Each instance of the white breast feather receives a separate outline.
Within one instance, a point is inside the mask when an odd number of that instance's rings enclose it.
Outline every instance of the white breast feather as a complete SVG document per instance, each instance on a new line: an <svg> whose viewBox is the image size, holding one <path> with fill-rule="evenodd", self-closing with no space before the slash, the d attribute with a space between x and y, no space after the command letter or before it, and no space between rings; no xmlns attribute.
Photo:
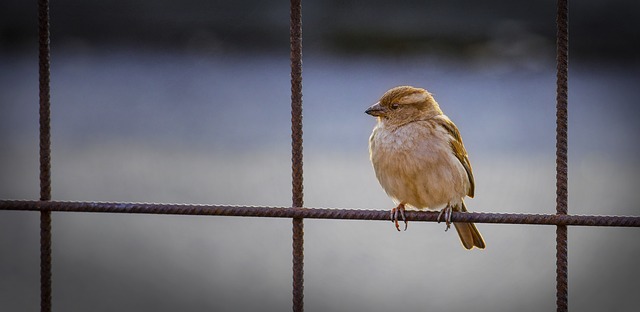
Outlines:
<svg viewBox="0 0 640 312"><path fill-rule="evenodd" d="M449 143L452 138L445 129L430 121L416 121L391 130L381 122L374 129L370 139L370 157L379 182L388 195L397 203L401 202L414 208L440 209L449 203L453 205L461 203L469 187L469 182L465 169L453 153Z"/></svg>

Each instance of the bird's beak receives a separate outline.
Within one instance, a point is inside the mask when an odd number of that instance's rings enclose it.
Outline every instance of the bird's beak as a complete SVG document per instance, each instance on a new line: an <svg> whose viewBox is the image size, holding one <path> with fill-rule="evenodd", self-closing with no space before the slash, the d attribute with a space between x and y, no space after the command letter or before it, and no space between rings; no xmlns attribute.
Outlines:
<svg viewBox="0 0 640 312"><path fill-rule="evenodd" d="M379 102L376 103L368 108L365 112L365 113L370 115L373 116L378 117L382 116L386 113L386 109L382 106L381 106Z"/></svg>

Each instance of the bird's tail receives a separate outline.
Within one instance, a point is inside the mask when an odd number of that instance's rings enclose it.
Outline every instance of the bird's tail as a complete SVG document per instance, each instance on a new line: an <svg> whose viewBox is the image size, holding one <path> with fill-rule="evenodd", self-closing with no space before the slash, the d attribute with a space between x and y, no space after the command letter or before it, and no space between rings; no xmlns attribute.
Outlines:
<svg viewBox="0 0 640 312"><path fill-rule="evenodd" d="M481 249L485 249L485 244L484 240L482 236L476 227L474 223L465 223L460 222L456 223L453 223L456 229L459 236L461 242L464 247L469 250L475 247Z"/></svg>
<svg viewBox="0 0 640 312"><path fill-rule="evenodd" d="M466 223L461 222L457 223L453 223L459 236L461 243L468 251L474 247L481 249L485 249L485 242L482 236L476 227L474 223ZM459 207L461 212L467 212L468 210L463 200L461 205L456 207Z"/></svg>

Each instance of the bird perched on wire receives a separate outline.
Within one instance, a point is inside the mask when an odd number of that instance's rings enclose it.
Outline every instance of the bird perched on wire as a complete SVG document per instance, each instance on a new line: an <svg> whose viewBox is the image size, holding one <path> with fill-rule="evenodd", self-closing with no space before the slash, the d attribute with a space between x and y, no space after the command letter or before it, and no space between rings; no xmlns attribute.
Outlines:
<svg viewBox="0 0 640 312"><path fill-rule="evenodd" d="M401 231L397 220L401 217L407 229L405 206L418 209L440 210L438 222L443 215L448 230L451 223L451 211L467 212L464 200L465 196L474 197L475 184L471 165L459 131L456 126L442 111L432 95L424 89L407 86L399 86L389 90L373 105L366 110L367 114L377 117L377 121L369 140L370 159L373 165L376 176L385 191L397 205L391 212L391 220L395 222L396 230ZM453 222L465 249L485 248L485 243L481 235L473 223Z"/></svg>

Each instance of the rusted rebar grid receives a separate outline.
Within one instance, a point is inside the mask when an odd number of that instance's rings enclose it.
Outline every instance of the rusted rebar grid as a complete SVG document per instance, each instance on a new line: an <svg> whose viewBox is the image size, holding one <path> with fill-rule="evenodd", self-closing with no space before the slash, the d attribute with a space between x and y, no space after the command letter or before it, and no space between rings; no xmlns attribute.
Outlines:
<svg viewBox="0 0 640 312"><path fill-rule="evenodd" d="M302 144L303 140L302 134L303 130L302 123L302 13L301 0L290 0L290 51L291 73L291 128L292 150L292 207L304 207L303 194L303 148ZM297 217L292 219L292 252L293 262L292 268L293 272L292 283L292 305L293 311L302 312L304 308L303 297L304 299L304 281L303 277L304 269L304 224L302 218Z"/></svg>
<svg viewBox="0 0 640 312"><path fill-rule="evenodd" d="M40 136L39 140L40 162L40 201L47 201L51 199L51 170L50 125L50 43L49 20L49 0L38 0L39 63L39 128ZM40 269L41 291L41 311L47 312L51 310L52 279L51 258L51 212L45 209L40 211Z"/></svg>
<svg viewBox="0 0 640 312"><path fill-rule="evenodd" d="M184 215L234 216L243 217L296 218L318 219L359 220L389 221L389 210L342 209L332 208L301 208L258 206L203 205L191 204L124 203L114 202L81 202L47 201L0 200L0 210L36 211L49 210L56 212L126 213L139 214ZM505 224L557 225L580 226L635 227L640 227L640 216L565 215L550 214L500 213L472 212L466 213L452 212L452 218L453 222L465 222ZM437 222L438 212L420 211L406 211L407 221L430 222Z"/></svg>
<svg viewBox="0 0 640 312"><path fill-rule="evenodd" d="M568 0L558 0L557 5L557 52L557 69L556 124L556 212L560 217L568 214L568 168L567 164L568 154L568 128L567 124L568 114ZM557 312L568 312L568 230L566 225L558 225L556 229L556 298Z"/></svg>
<svg viewBox="0 0 640 312"><path fill-rule="evenodd" d="M239 206L173 204L85 202L71 202L51 201L50 87L50 55L49 0L38 0L39 55L40 153L40 201L0 200L0 210L35 211L40 212L41 290L41 311L51 311L51 283L51 212L133 213L138 214L230 216L293 218L293 311L303 311L304 286L303 281L303 218L318 219L389 221L389 212L385 210L338 209L320 208L304 208L303 194L302 119L302 21L301 0L291 0L290 25L292 164L292 207ZM578 226L640 227L640 216L618 216L568 215L567 163L568 153L567 135L568 91L568 0L557 0L557 47L556 148L556 214L525 214L503 213L452 213L452 220L458 222L547 225L556 225L556 281L557 311L568 311L568 299L567 226ZM438 213L407 211L407 221L437 222Z"/></svg>

